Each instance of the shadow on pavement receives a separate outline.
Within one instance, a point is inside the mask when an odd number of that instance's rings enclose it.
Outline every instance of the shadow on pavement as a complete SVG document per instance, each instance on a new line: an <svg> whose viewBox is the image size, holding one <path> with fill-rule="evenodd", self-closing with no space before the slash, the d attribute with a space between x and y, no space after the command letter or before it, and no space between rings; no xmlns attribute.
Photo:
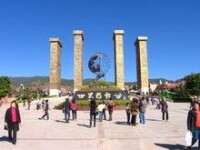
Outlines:
<svg viewBox="0 0 200 150"><path fill-rule="evenodd" d="M65 121L59 120L55 120L55 122L62 123L68 123Z"/></svg>
<svg viewBox="0 0 200 150"><path fill-rule="evenodd" d="M85 124L79 124L79 123L76 125L83 127L89 128L89 125Z"/></svg>
<svg viewBox="0 0 200 150"><path fill-rule="evenodd" d="M160 121L162 120L154 119L145 119L148 121Z"/></svg>
<svg viewBox="0 0 200 150"><path fill-rule="evenodd" d="M168 150L185 150L188 148L184 145L176 144L175 145L171 144L164 144L156 143L154 144L160 147L164 148ZM191 150L195 150L197 149L193 149Z"/></svg>
<svg viewBox="0 0 200 150"><path fill-rule="evenodd" d="M9 141L8 137L4 136L0 137L0 142L5 142L3 141L8 142L9 142Z"/></svg>
<svg viewBox="0 0 200 150"><path fill-rule="evenodd" d="M116 121L115 124L120 125L124 125L128 126L127 122L123 121Z"/></svg>

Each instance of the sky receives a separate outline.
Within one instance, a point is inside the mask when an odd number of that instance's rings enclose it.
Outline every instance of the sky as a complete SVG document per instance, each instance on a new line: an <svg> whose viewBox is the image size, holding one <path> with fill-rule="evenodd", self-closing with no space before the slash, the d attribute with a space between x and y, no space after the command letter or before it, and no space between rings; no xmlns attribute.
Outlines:
<svg viewBox="0 0 200 150"><path fill-rule="evenodd" d="M61 76L65 79L73 79L74 69L73 61L74 55L74 43L73 30L83 30L84 38L84 44L83 48L84 58L84 67L83 78L95 78L95 74L90 72L88 66L88 62L91 56L99 52L106 54L110 61L110 68L106 76L106 80L110 81L114 81L114 49L113 34L114 30L124 30L124 67L125 81L136 81L136 55L134 43L138 36L147 36L149 78L165 78L171 80L177 80L189 74L200 72L200 7L200 0L169 0L165 1L157 0L103 0L99 1L89 0L50 0L46 1L36 0L29 1L25 0L1 0L0 11L0 76L3 75L15 77L22 76L49 76L50 68L50 47L49 38L58 37L62 43Z"/></svg>

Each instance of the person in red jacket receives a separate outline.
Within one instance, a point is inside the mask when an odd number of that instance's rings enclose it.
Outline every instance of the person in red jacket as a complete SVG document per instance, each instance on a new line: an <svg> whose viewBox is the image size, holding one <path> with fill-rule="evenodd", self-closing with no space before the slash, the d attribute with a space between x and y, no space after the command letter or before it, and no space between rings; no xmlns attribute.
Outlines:
<svg viewBox="0 0 200 150"><path fill-rule="evenodd" d="M14 145L15 145L17 141L17 131L19 131L19 125L21 122L20 111L19 113L18 104L15 102L17 101L12 101L10 107L11 108L8 108L5 114L5 126L7 126L8 131L8 135L10 142L11 140Z"/></svg>
<svg viewBox="0 0 200 150"><path fill-rule="evenodd" d="M77 114L78 106L75 100L72 100L71 104L69 105L71 105L72 115L72 119L75 120L77 119Z"/></svg>

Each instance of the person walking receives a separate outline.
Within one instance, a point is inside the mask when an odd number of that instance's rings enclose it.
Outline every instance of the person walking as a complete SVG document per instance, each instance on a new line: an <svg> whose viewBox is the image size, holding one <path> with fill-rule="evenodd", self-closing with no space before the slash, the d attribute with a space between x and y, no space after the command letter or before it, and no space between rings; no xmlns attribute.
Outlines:
<svg viewBox="0 0 200 150"><path fill-rule="evenodd" d="M77 119L77 114L78 106L75 100L72 100L71 105L72 115L72 119L75 120Z"/></svg>
<svg viewBox="0 0 200 150"><path fill-rule="evenodd" d="M142 98L139 103L139 112L140 124L145 124L145 115L147 106L147 102L145 98L146 97L142 97Z"/></svg>
<svg viewBox="0 0 200 150"><path fill-rule="evenodd" d="M70 115L70 110L71 106L69 100L69 98L66 98L64 104L63 110L64 114L64 116L66 123L69 123Z"/></svg>
<svg viewBox="0 0 200 150"><path fill-rule="evenodd" d="M130 103L127 102L126 105L126 109L125 107L127 118L127 124L130 125L130 118L131 114L130 109Z"/></svg>
<svg viewBox="0 0 200 150"><path fill-rule="evenodd" d="M49 111L48 113L49 109L49 104L48 100L45 100L44 105L44 112L45 112L43 116L40 118L38 119L44 119L45 116L47 121L48 119L49 121Z"/></svg>
<svg viewBox="0 0 200 150"><path fill-rule="evenodd" d="M104 106L103 111L103 120L106 120L106 107L107 107L104 100L102 102Z"/></svg>
<svg viewBox="0 0 200 150"><path fill-rule="evenodd" d="M132 102L130 104L131 118L131 125L134 126L132 125L136 126L136 121L138 113L138 99L134 98L133 98Z"/></svg>
<svg viewBox="0 0 200 150"><path fill-rule="evenodd" d="M15 102L17 101L12 101L10 106L11 107L7 109L5 115L5 125L8 131L8 137L11 142L15 145L17 141L17 131L19 131L19 124L21 124L21 120L20 113L18 106L19 105Z"/></svg>
<svg viewBox="0 0 200 150"><path fill-rule="evenodd" d="M30 110L31 103L31 99L29 98L27 101L28 106L28 110Z"/></svg>
<svg viewBox="0 0 200 150"><path fill-rule="evenodd" d="M168 106L167 101L163 98L162 97L161 104L161 108L162 116L162 120L164 120L168 121L169 117L168 110Z"/></svg>
<svg viewBox="0 0 200 150"><path fill-rule="evenodd" d="M192 146L197 142L198 139L198 149L200 150L200 108L198 103L194 103L194 104L191 108L188 113L187 120L187 126L188 132L189 130L192 134L192 141L190 146L188 146L188 148L186 149L191 150Z"/></svg>
<svg viewBox="0 0 200 150"><path fill-rule="evenodd" d="M103 109L105 109L105 103L104 105L101 101L98 106L99 120L101 123L103 119Z"/></svg>
<svg viewBox="0 0 200 150"><path fill-rule="evenodd" d="M92 119L94 122L94 127L96 127L96 114L97 112L96 111L97 107L96 102L93 98L90 102L89 106L90 108L90 123L89 128L91 128L92 124Z"/></svg>
<svg viewBox="0 0 200 150"><path fill-rule="evenodd" d="M108 106L109 117L109 121L112 121L113 110L114 104L111 98L108 100L107 108Z"/></svg>

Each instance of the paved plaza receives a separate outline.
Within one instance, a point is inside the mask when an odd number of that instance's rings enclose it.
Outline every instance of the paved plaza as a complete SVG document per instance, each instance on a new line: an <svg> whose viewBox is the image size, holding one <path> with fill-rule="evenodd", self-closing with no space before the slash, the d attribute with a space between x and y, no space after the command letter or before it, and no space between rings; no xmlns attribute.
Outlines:
<svg viewBox="0 0 200 150"><path fill-rule="evenodd" d="M186 121L187 114L189 107L189 103L169 103L169 116L170 118L168 122L161 120L161 111L154 108L156 107L149 104L146 115L146 125L128 126L126 123L126 115L124 110L115 110L113 114L113 121L109 121L97 122L96 128L88 128L89 122L89 111L78 111L78 121L70 121L70 123L65 123L63 119L64 116L61 110L50 109L50 120L38 120L43 114L42 110L36 110L35 104L33 102L30 110L20 104L20 109L22 121L22 124L18 133L18 140L16 146L7 141L7 131L3 130L5 109L10 105L3 105L0 109L0 150L179 150L184 149L185 145ZM52 108L53 106L53 102L49 101Z"/></svg>

